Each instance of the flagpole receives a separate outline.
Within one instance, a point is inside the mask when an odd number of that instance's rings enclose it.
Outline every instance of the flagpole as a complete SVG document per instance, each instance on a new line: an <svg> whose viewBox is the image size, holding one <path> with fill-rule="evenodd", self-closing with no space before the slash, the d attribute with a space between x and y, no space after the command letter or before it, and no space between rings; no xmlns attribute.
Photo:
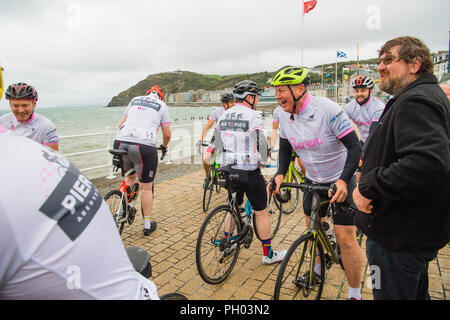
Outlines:
<svg viewBox="0 0 450 320"><path fill-rule="evenodd" d="M357 41L357 78L359 75L359 44Z"/></svg>
<svg viewBox="0 0 450 320"><path fill-rule="evenodd" d="M337 54L336 55L336 61L335 76L335 89L336 103L338 103L338 94L337 79Z"/></svg>
<svg viewBox="0 0 450 320"><path fill-rule="evenodd" d="M301 3L301 66L303 66L303 62L304 44L304 32L303 28L304 12L304 0L302 0Z"/></svg>

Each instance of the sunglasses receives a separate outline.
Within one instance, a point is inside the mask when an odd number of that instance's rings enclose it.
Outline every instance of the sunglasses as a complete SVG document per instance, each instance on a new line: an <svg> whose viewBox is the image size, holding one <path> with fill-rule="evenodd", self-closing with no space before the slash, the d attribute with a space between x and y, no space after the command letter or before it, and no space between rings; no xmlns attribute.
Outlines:
<svg viewBox="0 0 450 320"><path fill-rule="evenodd" d="M379 58L376 60L376 64L379 65L382 63L385 63L383 64L388 65L395 61L393 60L396 59L397 59L396 62L397 61L403 58L400 56L398 56L388 55L383 58Z"/></svg>

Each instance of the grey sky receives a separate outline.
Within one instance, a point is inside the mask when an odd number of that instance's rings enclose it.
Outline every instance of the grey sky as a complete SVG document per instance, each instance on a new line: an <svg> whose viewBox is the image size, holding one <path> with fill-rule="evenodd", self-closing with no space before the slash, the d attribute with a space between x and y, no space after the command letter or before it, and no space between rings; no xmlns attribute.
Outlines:
<svg viewBox="0 0 450 320"><path fill-rule="evenodd" d="M132 0L125 1L87 0L22 0L12 1L0 0L0 64L5 70L3 74L5 86L14 82L25 81L35 86L40 96L39 106L92 105L106 105L112 97L151 74L179 69L208 74L228 74L273 71L286 64L300 65L301 55L301 29L300 0ZM402 35L411 35L422 38L432 51L448 50L450 20L448 15L450 4L449 0L434 0L426 2L413 0L351 0L318 0L316 8L304 17L304 66L312 66L336 61L336 50L346 51L349 60L356 59L356 42L360 43L360 59L376 57L377 51L386 40ZM0 100L0 109L7 108L7 100Z"/></svg>

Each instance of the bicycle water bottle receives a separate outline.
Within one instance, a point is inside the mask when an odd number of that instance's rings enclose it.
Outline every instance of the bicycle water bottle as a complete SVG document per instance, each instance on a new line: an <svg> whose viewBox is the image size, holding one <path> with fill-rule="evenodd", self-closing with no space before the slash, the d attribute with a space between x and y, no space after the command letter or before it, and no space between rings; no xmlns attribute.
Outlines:
<svg viewBox="0 0 450 320"><path fill-rule="evenodd" d="M335 238L333 230L328 223L329 222L324 221L323 223L322 221L322 226L324 230L327 237L331 243L332 244L336 243L335 242Z"/></svg>
<svg viewBox="0 0 450 320"><path fill-rule="evenodd" d="M245 206L245 212L244 210L241 214L242 220L245 224L250 224L250 219L252 215L253 211L252 207L249 201L250 200L247 200Z"/></svg>

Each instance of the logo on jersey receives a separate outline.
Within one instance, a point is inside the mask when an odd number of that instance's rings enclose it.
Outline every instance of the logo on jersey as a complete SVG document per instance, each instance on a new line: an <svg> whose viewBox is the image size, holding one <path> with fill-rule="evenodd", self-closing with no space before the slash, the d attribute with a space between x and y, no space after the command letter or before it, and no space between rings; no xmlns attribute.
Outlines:
<svg viewBox="0 0 450 320"><path fill-rule="evenodd" d="M157 111L159 111L161 107L161 105L160 104L153 101L151 101L143 99L134 99L131 103L132 106L144 107L153 109Z"/></svg>
<svg viewBox="0 0 450 320"><path fill-rule="evenodd" d="M232 120L224 119L226 120L221 120L219 126L221 131L248 131L249 129L249 121L245 120Z"/></svg>
<svg viewBox="0 0 450 320"><path fill-rule="evenodd" d="M57 153L47 149L42 151L44 158L58 166L58 172L62 178L51 194L44 203L39 210L50 218L57 221L58 225L67 236L74 242L84 230L97 212L102 203L102 198L96 189L88 179L69 161Z"/></svg>

